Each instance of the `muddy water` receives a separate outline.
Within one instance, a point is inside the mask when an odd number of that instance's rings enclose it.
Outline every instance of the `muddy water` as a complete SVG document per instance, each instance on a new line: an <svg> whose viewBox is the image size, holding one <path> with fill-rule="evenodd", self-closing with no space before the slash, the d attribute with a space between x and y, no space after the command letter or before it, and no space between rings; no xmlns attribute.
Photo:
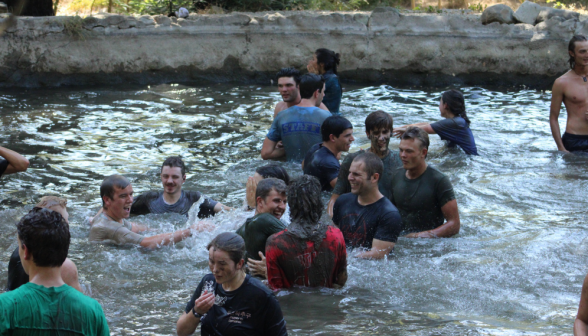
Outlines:
<svg viewBox="0 0 588 336"><path fill-rule="evenodd" d="M278 292L290 335L557 335L570 334L584 276L588 271L588 232L586 228L587 157L557 154L548 126L549 92L471 88L464 88L480 157L467 157L458 150L447 150L437 136L432 136L429 162L450 176L456 190L463 229L456 238L437 240L399 240L394 257L386 261L362 261L350 258L348 283L343 290L301 289ZM104 176L118 172L131 178L136 192L159 188L158 167L167 155L182 155L190 168L185 188L199 190L231 207L243 205L245 180L261 162L258 153L271 120L273 106L279 99L274 87L216 85L207 87L161 86L50 90L13 91L0 93L0 143L25 155L32 161L28 172L3 177L0 186L0 261L4 268L15 244L14 223L44 194L58 194L68 197L72 235L71 258L77 263L83 288L103 305L113 335L174 335L176 320L202 276L208 272L204 247L215 233L237 228L247 215L241 212L222 214L214 219L219 228L214 232L199 235L177 245L153 251L88 244L88 219L100 206L99 185ZM341 113L351 119L361 136L365 115L378 108L392 113L396 125L440 119L437 107L441 91L402 89L387 86L357 87L347 85ZM187 218L171 214L140 216L134 220L147 224L157 233L185 227ZM353 148L368 144L365 135L359 137ZM296 165L287 164L293 175L300 174ZM6 274L1 272L0 283L5 284Z"/></svg>

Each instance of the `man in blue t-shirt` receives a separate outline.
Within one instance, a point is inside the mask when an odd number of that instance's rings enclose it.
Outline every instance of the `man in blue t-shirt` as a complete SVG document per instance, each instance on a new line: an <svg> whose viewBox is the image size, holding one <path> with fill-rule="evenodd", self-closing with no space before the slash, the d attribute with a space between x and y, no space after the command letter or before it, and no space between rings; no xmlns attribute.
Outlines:
<svg viewBox="0 0 588 336"><path fill-rule="evenodd" d="M339 160L337 158L341 152L345 152L349 151L351 144L354 140L353 133L353 126L348 120L340 116L331 116L324 121L321 127L322 143L317 143L308 151L302 164L304 174L315 176L321 184L322 191L332 191L337 182L340 166Z"/></svg>
<svg viewBox="0 0 588 336"><path fill-rule="evenodd" d="M322 101L324 94L324 80L322 76L313 74L306 74L300 78L300 94L302 99L300 103L281 112L276 116L264 141L261 151L261 156L264 160L281 158L285 156L288 161L294 161L301 162L304 158L304 156L313 145L322 141L320 130L322 124L331 114L327 111L318 108ZM281 140L283 145L277 146Z"/></svg>

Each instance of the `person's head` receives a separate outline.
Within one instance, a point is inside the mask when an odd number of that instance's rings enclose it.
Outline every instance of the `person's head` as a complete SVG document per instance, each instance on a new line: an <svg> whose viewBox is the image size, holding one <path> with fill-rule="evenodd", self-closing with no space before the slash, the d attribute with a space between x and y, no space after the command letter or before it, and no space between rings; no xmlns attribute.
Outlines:
<svg viewBox="0 0 588 336"><path fill-rule="evenodd" d="M399 147L400 157L403 163L403 168L408 170L416 168L424 164L428 152L429 142L429 138L427 132L426 132L420 128L411 126L405 131L401 137L401 139Z"/></svg>
<svg viewBox="0 0 588 336"><path fill-rule="evenodd" d="M317 70L318 68L320 75L328 71L332 71L335 74L337 74L337 67L340 62L340 55L331 50L323 48L320 48L315 51L313 58L310 62Z"/></svg>
<svg viewBox="0 0 588 336"><path fill-rule="evenodd" d="M67 200L63 198L55 196L43 196L35 206L36 207L49 209L53 211L59 212L67 223L69 223L68 218L69 220L69 215L66 208L67 204Z"/></svg>
<svg viewBox="0 0 588 336"><path fill-rule="evenodd" d="M379 110L369 114L365 120L366 135L371 142L372 149L378 152L387 152L393 127L393 119L391 115L383 111Z"/></svg>
<svg viewBox="0 0 588 336"><path fill-rule="evenodd" d="M466 114L465 101L463 94L460 91L452 89L444 92L440 100L439 107L441 114L444 118L450 118L459 116L463 118L466 122L469 127L470 121Z"/></svg>
<svg viewBox="0 0 588 336"><path fill-rule="evenodd" d="M267 178L276 178L282 180L287 185L289 184L290 180L289 174L287 172L283 167L278 164L269 164L264 166L256 168L256 172L253 177L258 184L262 179Z"/></svg>
<svg viewBox="0 0 588 336"><path fill-rule="evenodd" d="M300 98L299 89L300 77L300 73L298 69L292 68L282 68L276 75L277 79L278 87L279 92L282 97L283 101L287 103L294 103L298 102Z"/></svg>
<svg viewBox="0 0 588 336"><path fill-rule="evenodd" d="M133 201L133 189L128 179L123 176L115 174L105 178L100 187L100 193L103 203L104 210L107 211L109 216L116 220L129 217L130 213L130 209Z"/></svg>
<svg viewBox="0 0 588 336"><path fill-rule="evenodd" d="M207 250L209 251L209 266L210 270L214 276L217 283L222 284L231 281L244 270L245 243L242 237L235 233L231 232L224 232L215 237L207 246Z"/></svg>
<svg viewBox="0 0 588 336"><path fill-rule="evenodd" d="M364 152L356 157L352 162L349 171L348 179L351 187L351 192L358 195L366 195L378 189L378 183L383 171L383 164L380 158L375 154L368 152Z"/></svg>
<svg viewBox="0 0 588 336"><path fill-rule="evenodd" d="M324 120L321 126L321 133L323 142L333 143L338 151L349 151L351 144L354 140L353 133L353 127L351 123L346 118L339 116L331 116Z"/></svg>
<svg viewBox="0 0 588 336"><path fill-rule="evenodd" d="M35 207L18 222L17 226L17 232L20 258L26 273L28 274L31 263L38 267L61 267L67 256L70 242L70 236L69 227L67 223L59 212L44 208L39 207Z"/></svg>
<svg viewBox="0 0 588 336"><path fill-rule="evenodd" d="M287 200L286 193L287 185L281 180L274 178L267 178L260 181L257 186L256 193L256 212L260 214L263 213L268 213L279 219L281 218L285 210Z"/></svg>
<svg viewBox="0 0 588 336"><path fill-rule="evenodd" d="M324 96L324 92L325 82L324 78L320 75L313 74L309 73L304 75L301 77L299 89L300 89L300 95L302 99L311 99L315 100L315 105L318 107L321 103Z"/></svg>
<svg viewBox="0 0 588 336"><path fill-rule="evenodd" d="M583 66L588 65L588 39L583 35L574 35L569 42L568 47L568 52L570 57L569 60L570 68L573 69L577 63Z"/></svg>
<svg viewBox="0 0 588 336"><path fill-rule="evenodd" d="M162 165L160 175L165 194L175 194L181 192L181 187L186 180L185 169L185 165L182 159L178 156L173 156L167 158Z"/></svg>
<svg viewBox="0 0 588 336"><path fill-rule="evenodd" d="M321 199L321 185L319 181L316 177L308 175L303 175L292 181L287 190L287 200L290 210L290 217L292 222L297 221L311 223L318 223L323 210L323 203Z"/></svg>

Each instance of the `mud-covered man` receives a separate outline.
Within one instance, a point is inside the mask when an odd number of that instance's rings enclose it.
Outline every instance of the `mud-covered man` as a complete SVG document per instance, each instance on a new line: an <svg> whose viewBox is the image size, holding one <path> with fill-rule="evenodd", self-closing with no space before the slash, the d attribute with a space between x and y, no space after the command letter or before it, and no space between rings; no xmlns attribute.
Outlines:
<svg viewBox="0 0 588 336"><path fill-rule="evenodd" d="M276 104L274 111L274 118L282 111L300 103L302 99L300 95L299 87L300 81L300 71L294 68L282 68L277 74L278 90L283 100L283 101ZM318 108L328 111L328 108L321 102Z"/></svg>

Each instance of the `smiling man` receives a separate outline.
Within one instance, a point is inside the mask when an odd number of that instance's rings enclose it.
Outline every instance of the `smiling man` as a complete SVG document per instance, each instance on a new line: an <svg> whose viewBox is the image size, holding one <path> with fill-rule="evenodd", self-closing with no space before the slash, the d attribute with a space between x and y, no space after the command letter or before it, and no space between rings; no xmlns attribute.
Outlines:
<svg viewBox="0 0 588 336"><path fill-rule="evenodd" d="M300 81L300 71L294 68L282 68L277 74L278 90L283 100L277 104L274 110L274 118L282 111L300 103L302 99L300 95L299 87ZM318 108L328 111L328 108L321 102Z"/></svg>

